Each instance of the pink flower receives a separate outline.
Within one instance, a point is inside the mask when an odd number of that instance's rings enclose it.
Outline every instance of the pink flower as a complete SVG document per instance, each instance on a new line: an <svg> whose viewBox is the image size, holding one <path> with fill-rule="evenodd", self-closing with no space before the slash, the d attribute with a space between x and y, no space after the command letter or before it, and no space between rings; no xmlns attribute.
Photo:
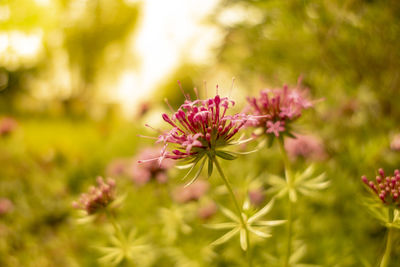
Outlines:
<svg viewBox="0 0 400 267"><path fill-rule="evenodd" d="M324 160L327 156L322 143L317 137L310 135L297 135L293 138L286 140L285 144L285 148L291 158L302 157L306 159L317 160Z"/></svg>
<svg viewBox="0 0 400 267"><path fill-rule="evenodd" d="M106 168L106 172L107 176L109 176L116 177L125 175L127 171L128 163L128 159L120 158L116 158L109 163Z"/></svg>
<svg viewBox="0 0 400 267"><path fill-rule="evenodd" d="M89 192L82 194L78 201L73 202L73 206L78 209L82 209L86 211L89 215L97 212L103 209L109 205L115 198L115 181L109 177L105 183L102 177L98 177L97 179L98 187L93 186L89 188Z"/></svg>
<svg viewBox="0 0 400 267"><path fill-rule="evenodd" d="M400 151L400 134L398 134L394 136L390 144L390 146L391 150L396 151Z"/></svg>
<svg viewBox="0 0 400 267"><path fill-rule="evenodd" d="M400 171L396 169L393 176L386 176L382 168L378 170L379 175L376 177L375 181L369 181L365 175L361 177L362 181L372 190L372 192L378 196L384 204L388 205L392 205L396 207L400 207L400 202L399 198L400 192Z"/></svg>
<svg viewBox="0 0 400 267"><path fill-rule="evenodd" d="M160 165L155 159L158 159L160 151L158 148L146 148L139 153L133 161L132 166L129 171L128 174L137 185L143 185L147 183L152 179L156 180L160 183L166 183L168 179L167 171L174 166L174 162L169 159L162 161ZM136 163L139 161L136 159L148 159L146 160L142 160L140 164Z"/></svg>
<svg viewBox="0 0 400 267"><path fill-rule="evenodd" d="M198 210L198 215L200 218L201 219L206 220L212 217L217 211L217 205L213 201L201 206Z"/></svg>
<svg viewBox="0 0 400 267"><path fill-rule="evenodd" d="M172 197L173 198L175 202L182 203L186 203L190 201L198 200L201 197L206 194L209 189L209 183L203 180L196 180L195 182L188 186L180 186L176 188L173 190Z"/></svg>
<svg viewBox="0 0 400 267"><path fill-rule="evenodd" d="M249 106L245 109L256 116L257 120L250 123L249 126L258 127L262 127L267 134L274 134L275 137L279 137L283 134L291 135L290 130L290 124L301 116L303 110L312 107L313 103L306 97L306 92L302 91L298 88L288 89L290 88L286 85L281 89L266 89L260 92L260 97L249 97L248 100Z"/></svg>
<svg viewBox="0 0 400 267"><path fill-rule="evenodd" d="M12 211L14 207L13 203L8 199L6 198L0 198L0 216L3 215L4 215Z"/></svg>
<svg viewBox="0 0 400 267"><path fill-rule="evenodd" d="M262 188L255 188L257 189L250 190L248 193L249 199L252 204L256 206L261 205L265 198L265 194L263 192Z"/></svg>
<svg viewBox="0 0 400 267"><path fill-rule="evenodd" d="M267 121L267 128L266 132L268 133L272 133L277 137L279 137L279 133L285 131L284 122L285 121L276 121L275 123L271 121Z"/></svg>
<svg viewBox="0 0 400 267"><path fill-rule="evenodd" d="M160 164L164 159L187 160L194 165L201 161L201 169L208 157L209 162L209 174L211 174L214 161L217 156L226 159L234 159L235 156L226 151L219 150L225 147L233 144L234 138L238 132L249 120L254 119L253 116L242 113L231 115L227 115L228 109L234 105L234 102L226 97L221 98L218 94L213 98L202 100L196 100L192 101L184 94L187 97L185 101L172 116L165 114L162 115L163 120L169 124L172 128L168 131L161 133L157 139L157 143L163 143L164 146L159 157L151 160L157 160ZM138 162L145 162L149 160L142 160ZM171 145L173 148L168 150Z"/></svg>
<svg viewBox="0 0 400 267"><path fill-rule="evenodd" d="M14 131L17 126L17 124L16 120L10 117L5 117L0 120L0 136L6 136L10 134Z"/></svg>

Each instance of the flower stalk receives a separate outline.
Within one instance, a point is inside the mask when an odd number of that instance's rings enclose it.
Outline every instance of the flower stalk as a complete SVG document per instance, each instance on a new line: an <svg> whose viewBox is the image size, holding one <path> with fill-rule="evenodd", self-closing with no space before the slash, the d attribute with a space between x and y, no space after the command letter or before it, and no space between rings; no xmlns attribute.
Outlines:
<svg viewBox="0 0 400 267"><path fill-rule="evenodd" d="M213 161L229 193L234 203L234 205L241 223L246 232L246 248L247 246L246 252L246 256L248 264L249 267L253 266L252 265L252 261L251 259L250 248L249 231L247 225L247 224L243 218L243 213L234 193L231 185L229 181L226 177L216 157L215 158L214 156Z"/></svg>
<svg viewBox="0 0 400 267"><path fill-rule="evenodd" d="M291 254L292 238L293 219L293 215L294 209L293 204L290 198L290 192L288 195L288 204L287 225L287 233L286 252L284 261L284 265L285 267L289 266L289 262ZM282 137L278 138L278 142L284 163L285 170L287 183L290 191L292 187L293 180L292 176L292 172L290 162L288 158L288 156L284 147L284 141Z"/></svg>
<svg viewBox="0 0 400 267"><path fill-rule="evenodd" d="M105 213L109 221L113 227L116 234L117 235L123 236L122 235L121 229L120 227L116 221L115 216L112 212L107 209L105 209Z"/></svg>
<svg viewBox="0 0 400 267"><path fill-rule="evenodd" d="M380 264L380 267L387 267L389 263L391 251L392 249L393 229L394 231L393 227L389 226L388 229L388 233L385 251ZM392 223L393 222L394 214L394 209L393 207L389 207L388 210L388 217L389 223Z"/></svg>

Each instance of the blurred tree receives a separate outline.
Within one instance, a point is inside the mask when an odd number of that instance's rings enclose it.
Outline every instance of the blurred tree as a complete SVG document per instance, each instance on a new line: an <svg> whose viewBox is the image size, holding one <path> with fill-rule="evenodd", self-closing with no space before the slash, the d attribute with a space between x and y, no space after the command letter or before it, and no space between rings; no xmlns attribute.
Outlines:
<svg viewBox="0 0 400 267"><path fill-rule="evenodd" d="M16 98L24 103L40 99L41 103L52 102L56 99L64 101L66 110L83 105L82 111L86 112L86 106L97 96L100 84L106 80L113 80L125 67L134 64L130 50L131 38L137 23L139 5L122 0L90 0L86 1L72 0L47 1L43 0L17 0L7 1L0 6L0 17L3 21L0 27L0 39L4 41L0 48L0 66L3 70L1 75L7 78L7 82L0 85L0 93L3 110L9 112L17 107L24 109L24 104L16 105ZM70 104L76 102L83 104Z"/></svg>
<svg viewBox="0 0 400 267"><path fill-rule="evenodd" d="M227 0L222 2L214 18L217 23L226 30L226 37L219 53L220 62L245 81L254 83L262 77L276 85L280 85L284 82L294 83L299 75L304 74L306 84L318 94L333 100L337 104L343 100L342 95L355 96L361 88L371 93L374 99L379 101L381 109L375 116L391 114L400 119L400 108L393 109L397 104L396 96L400 86L399 70L400 66L400 1L363 1L359 0L343 1L303 1L295 0L285 1Z"/></svg>

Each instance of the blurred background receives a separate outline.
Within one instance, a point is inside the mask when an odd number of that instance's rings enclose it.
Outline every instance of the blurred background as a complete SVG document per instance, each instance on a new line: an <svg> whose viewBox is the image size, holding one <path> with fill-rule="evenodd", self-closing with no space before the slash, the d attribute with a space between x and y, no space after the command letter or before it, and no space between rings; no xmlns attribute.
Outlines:
<svg viewBox="0 0 400 267"><path fill-rule="evenodd" d="M364 0L297 1L259 0L180 0L161 1L117 0L1 0L0 5L0 266L97 266L98 253L93 247L107 242L107 236L100 227L76 225L71 203L94 182L96 176L120 175L110 171L116 160L132 159L139 150L154 144L149 140L137 138L137 134L157 135L142 126L147 123L162 128L161 113L167 108L163 100L167 97L174 108L183 100L177 82L188 92L197 87L203 97L211 95L218 83L222 96L229 93L233 76L236 81L231 95L237 102L238 111L244 107L247 95L256 95L260 89L280 87L284 84L295 85L300 77L314 99L323 99L299 121L299 133L316 137L325 152L316 158L304 155L292 159L299 169L314 161L318 170L326 172L332 184L322 198L300 201L298 208L298 234L307 249L302 260L307 263L325 266L374 266L383 252L385 229L370 216L362 204L364 189L359 179L363 173L372 178L380 166L391 172L400 165L399 121L400 117L400 2L393 0L382 1ZM217 260L212 252L192 253L201 250L216 237L208 232L200 241L188 233L168 240L168 252L155 251L151 262L157 266L234 266L237 256L236 243L221 249L222 259ZM127 195L120 217L121 223L127 228L133 221L141 233L148 233L161 226L173 233L176 222L169 222L162 226L155 225L159 207L175 205L167 192L162 204L154 200L154 192L163 191L157 183L136 187L128 177L119 179L120 192ZM272 148L242 161L242 170L226 165L230 172L238 175L232 181L239 188L246 188L241 179L249 175L245 170L254 170L249 176L268 178L264 172L281 174L283 168L277 147ZM284 226L262 251L280 252L279 233L284 234ZM395 244L393 263L400 261L400 249ZM180 186L179 172L168 187ZM195 231L205 231L199 219ZM283 218L285 213L278 210L273 216ZM213 177L209 182L216 188L219 182ZM268 188L261 182L261 191Z"/></svg>

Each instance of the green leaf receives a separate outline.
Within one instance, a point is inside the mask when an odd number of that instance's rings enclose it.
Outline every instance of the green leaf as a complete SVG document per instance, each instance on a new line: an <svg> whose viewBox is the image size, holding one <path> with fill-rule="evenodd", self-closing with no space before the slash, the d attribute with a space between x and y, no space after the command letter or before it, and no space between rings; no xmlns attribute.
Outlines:
<svg viewBox="0 0 400 267"><path fill-rule="evenodd" d="M200 164L200 166L198 170L195 175L190 182L189 182L184 186L186 187L190 186L200 175L203 168L207 159L208 158L204 158L204 159Z"/></svg>
<svg viewBox="0 0 400 267"><path fill-rule="evenodd" d="M268 203L260 210L255 214L249 218L248 223L252 223L256 221L260 218L268 213L272 208L274 204L275 200L274 198Z"/></svg>
<svg viewBox="0 0 400 267"><path fill-rule="evenodd" d="M225 223L211 224L207 224L203 226L210 229L218 230L225 229L227 229L234 228L239 224L231 222L227 222Z"/></svg>
<svg viewBox="0 0 400 267"><path fill-rule="evenodd" d="M275 139L274 135L270 134L268 134L268 146L267 144L268 148L272 147L274 139Z"/></svg>
<svg viewBox="0 0 400 267"><path fill-rule="evenodd" d="M233 236L239 232L240 228L235 228L224 235L210 244L213 245L213 246L222 244L230 240Z"/></svg>
<svg viewBox="0 0 400 267"><path fill-rule="evenodd" d="M240 222L240 219L230 210L220 205L220 209L223 214L235 222Z"/></svg>
<svg viewBox="0 0 400 267"><path fill-rule="evenodd" d="M211 158L208 158L208 177L211 177L213 170L213 162Z"/></svg>
<svg viewBox="0 0 400 267"><path fill-rule="evenodd" d="M245 228L241 228L240 231L240 243L241 247L245 252L247 249L247 233Z"/></svg>
<svg viewBox="0 0 400 267"><path fill-rule="evenodd" d="M216 151L216 155L226 160L233 160L237 158L236 156L230 153L223 151Z"/></svg>
<svg viewBox="0 0 400 267"><path fill-rule="evenodd" d="M258 236L262 238L268 238L272 236L271 234L263 232L254 228L255 227L249 226L248 227L249 231Z"/></svg>

